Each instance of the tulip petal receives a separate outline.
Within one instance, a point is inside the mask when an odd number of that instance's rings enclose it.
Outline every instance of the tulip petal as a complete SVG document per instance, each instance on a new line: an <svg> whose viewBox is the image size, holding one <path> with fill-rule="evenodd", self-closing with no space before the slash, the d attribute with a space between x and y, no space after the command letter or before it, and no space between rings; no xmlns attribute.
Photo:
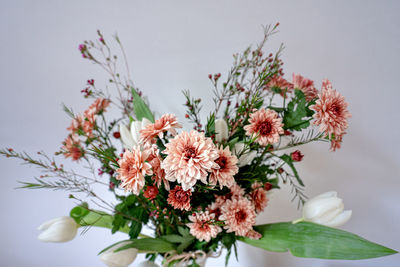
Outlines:
<svg viewBox="0 0 400 267"><path fill-rule="evenodd" d="M43 230L43 231L38 237L39 240L45 242L66 242L71 240L75 238L79 226L72 218L64 216L64 217L57 218L42 224L39 228Z"/></svg>
<svg viewBox="0 0 400 267"><path fill-rule="evenodd" d="M131 133L125 125L121 124L120 125L120 129L121 139L123 144L126 149L132 149L132 146L133 148L135 144L133 139Z"/></svg>
<svg viewBox="0 0 400 267"><path fill-rule="evenodd" d="M343 203L341 199L337 198L317 198L311 200L307 202L306 203L303 208L303 215L304 219L313 221L312 220L329 212L336 209L340 209L343 210Z"/></svg>
<svg viewBox="0 0 400 267"><path fill-rule="evenodd" d="M135 144L136 146L139 142L141 137L140 131L142 128L142 122L140 121L134 121L133 123L132 121L130 128L131 134Z"/></svg>
<svg viewBox="0 0 400 267"><path fill-rule="evenodd" d="M340 226L344 224L350 219L352 215L352 211L350 210L345 210L335 218L325 225L328 226L332 227L336 227Z"/></svg>
<svg viewBox="0 0 400 267"><path fill-rule="evenodd" d="M104 252L100 255L100 260L104 263L109 267L126 267L130 265L135 259L137 255L138 251L137 249L133 248L131 248L123 250L117 252L113 252L117 249L130 243L129 241L125 242L122 242L110 248Z"/></svg>

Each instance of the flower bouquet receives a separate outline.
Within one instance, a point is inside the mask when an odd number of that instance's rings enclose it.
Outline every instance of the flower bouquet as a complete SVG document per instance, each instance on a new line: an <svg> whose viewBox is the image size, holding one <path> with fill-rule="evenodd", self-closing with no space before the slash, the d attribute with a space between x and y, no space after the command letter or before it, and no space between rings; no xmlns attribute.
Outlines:
<svg viewBox="0 0 400 267"><path fill-rule="evenodd" d="M275 33L278 25L265 27L262 41L255 47L234 55L234 64L224 79L218 74L208 76L212 86L215 107L203 123L200 114L202 100L192 97L188 90L184 92L186 112L185 117L193 125L193 129L184 130L177 117L168 113L156 117L143 93L132 83L124 49L116 35L113 44L119 46L122 59L111 51L112 44L98 31L98 40L86 41L79 46L80 54L86 59L104 69L109 76L109 84L102 88L92 80L87 80L87 86L82 92L85 98L94 100L87 110L78 115L64 105L65 112L72 118L65 141L53 158L42 152L35 158L26 153L19 153L10 148L0 151L6 157L22 159L25 163L37 166L44 173L31 182L22 182L22 188L36 189L41 188L71 191L70 198L78 202L69 215L51 220L39 227L39 239L46 242L64 242L72 240L76 236L78 228L108 227L112 234L119 231L127 234L126 240L111 245L100 252L100 259L109 266L127 266L133 262L137 253L146 253L147 266L204 266L207 257L217 257L223 249L227 249L226 264L239 241L270 251L281 252L290 251L294 256L327 259L365 259L393 254L398 252L333 227L341 225L351 218L351 211L344 209L343 202L335 192L328 192L308 200L304 193L304 184L295 168L304 156L296 147L315 141L329 142L332 151L339 149L347 129L350 116L344 97L335 90L329 80L324 80L319 90L313 81L295 73L290 80L285 79L280 57L283 45L274 53L266 53L264 47L269 37ZM267 206L272 192L276 191L282 186L292 187L293 199L303 211L303 218L291 222L256 225L256 218ZM66 168L55 158L62 156L90 169L89 174L81 173ZM117 202L112 204L93 190L95 185L106 186ZM106 112L111 107L121 110L119 118L110 118ZM120 65L126 66L126 74L120 72Z"/></svg>

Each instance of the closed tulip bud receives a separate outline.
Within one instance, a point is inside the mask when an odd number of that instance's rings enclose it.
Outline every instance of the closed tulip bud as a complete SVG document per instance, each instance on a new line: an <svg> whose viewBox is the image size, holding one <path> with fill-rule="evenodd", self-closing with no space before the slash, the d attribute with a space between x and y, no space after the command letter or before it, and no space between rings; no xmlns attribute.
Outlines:
<svg viewBox="0 0 400 267"><path fill-rule="evenodd" d="M347 222L350 218L352 214L351 210L344 210L343 200L337 197L337 192L332 191L324 193L313 198L306 202L303 208L303 220L312 222L332 227L340 226Z"/></svg>
<svg viewBox="0 0 400 267"><path fill-rule="evenodd" d="M63 216L51 220L44 223L37 228L42 232L38 237L39 240L45 242L66 242L74 239L77 233L79 226L72 217Z"/></svg>
<svg viewBox="0 0 400 267"><path fill-rule="evenodd" d="M129 244L129 240L118 244L112 247L105 251L99 256L101 261L107 265L109 267L126 267L130 265L135 259L137 255L138 251L137 249L133 248L131 248L115 252L114 251L121 247L125 246L125 245Z"/></svg>
<svg viewBox="0 0 400 267"><path fill-rule="evenodd" d="M139 144L141 139L140 130L141 130L151 123L148 119L144 118L143 119L142 121L133 121L130 126L130 130L129 131L128 127L123 124L120 124L120 129L121 139L123 144L126 149L131 149L135 146Z"/></svg>
<svg viewBox="0 0 400 267"><path fill-rule="evenodd" d="M241 143L236 143L233 150L233 154L235 154L238 158L238 166L241 167L242 167L249 164L255 158L257 154L257 152L253 150L254 151L245 150L245 144L240 142Z"/></svg>
<svg viewBox="0 0 400 267"><path fill-rule="evenodd" d="M160 266L155 263L151 261L143 261L145 262L141 262L137 267L158 267Z"/></svg>
<svg viewBox="0 0 400 267"><path fill-rule="evenodd" d="M225 120L221 119L217 119L216 121L215 119L215 130L216 134L215 136L215 140L220 143L221 142L228 139L228 126Z"/></svg>

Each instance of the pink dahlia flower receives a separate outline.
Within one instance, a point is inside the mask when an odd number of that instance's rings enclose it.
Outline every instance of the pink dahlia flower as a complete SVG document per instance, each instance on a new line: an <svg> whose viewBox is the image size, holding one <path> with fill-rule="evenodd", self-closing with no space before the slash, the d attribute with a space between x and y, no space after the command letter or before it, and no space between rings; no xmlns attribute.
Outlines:
<svg viewBox="0 0 400 267"><path fill-rule="evenodd" d="M253 204L245 198L241 198L239 199L227 200L225 204L221 208L221 215L219 219L225 222L224 228L227 229L227 232L234 232L240 236L245 236L251 230L253 226L256 222L256 215Z"/></svg>
<svg viewBox="0 0 400 267"><path fill-rule="evenodd" d="M130 150L126 150L123 155L122 159L119 160L118 163L121 168L117 169L118 175L116 178L123 182L119 185L127 191L131 192L136 195L139 195L140 191L144 186L145 182L145 175L152 175L151 165L146 161L150 154L150 150L144 150L142 151L140 146L134 146L130 152Z"/></svg>
<svg viewBox="0 0 400 267"><path fill-rule="evenodd" d="M222 230L222 228L214 224L213 223L214 218L215 214L210 214L208 213L210 212L206 211L205 212L201 212L193 214L194 215L189 216L189 220L192 222L187 224L187 225L190 229L190 233L199 240L208 242L212 239L210 238L215 238Z"/></svg>
<svg viewBox="0 0 400 267"><path fill-rule="evenodd" d="M146 190L143 193L144 197L145 197L150 200L152 200L156 198L159 192L157 187L155 186L147 186Z"/></svg>
<svg viewBox="0 0 400 267"><path fill-rule="evenodd" d="M71 157L73 161L76 161L83 157L83 149L81 146L80 141L78 136L74 134L72 134L68 136L63 143L64 146L61 148L66 151L63 153L66 158Z"/></svg>
<svg viewBox="0 0 400 267"><path fill-rule="evenodd" d="M313 81L298 74L293 74L293 87L300 90L305 94L306 100L308 102L318 97L318 90L314 87L314 83Z"/></svg>
<svg viewBox="0 0 400 267"><path fill-rule="evenodd" d="M82 129L88 137L92 138L93 136L94 138L93 131L95 126L96 116L94 110L89 109L84 112L82 123Z"/></svg>
<svg viewBox="0 0 400 267"><path fill-rule="evenodd" d="M218 153L211 139L204 136L204 133L200 133L196 131L183 132L178 135L167 144L166 145L166 149L162 152L168 155L161 164L166 173L166 179L170 181L176 181L181 184L184 190L187 190L194 186L198 179L205 183L207 183L208 172L211 172L213 168L217 168L219 166L214 162L218 157Z"/></svg>
<svg viewBox="0 0 400 267"><path fill-rule="evenodd" d="M324 80L321 92L318 94L319 98L314 105L309 107L316 112L313 116L315 119L314 124L320 126L319 128L320 132L325 132L325 134L331 138L331 135L339 136L343 135L348 126L348 122L347 119L352 117L347 108L348 104L345 100L343 96L333 89L331 84L329 80Z"/></svg>
<svg viewBox="0 0 400 267"><path fill-rule="evenodd" d="M169 114L164 114L161 118L157 120L152 124L148 124L145 128L140 131L142 138L144 142L151 142L154 137L158 136L159 138L163 138L164 132L169 131L174 135L176 135L176 131L175 128L182 128L182 126L178 123L175 115Z"/></svg>
<svg viewBox="0 0 400 267"><path fill-rule="evenodd" d="M262 146L266 146L269 144L273 144L279 142L280 134L284 134L282 119L278 117L278 113L272 110L268 109L261 108L261 109L251 114L250 113L249 125L244 126L244 130L246 131L246 135L253 137L251 138L257 137L257 142Z"/></svg>
<svg viewBox="0 0 400 267"><path fill-rule="evenodd" d="M228 145L224 150L221 146L218 150L218 158L214 161L218 166L218 168L213 169L210 175L210 184L215 185L219 183L221 190L223 186L231 187L235 182L234 175L238 173L238 168L237 166L238 160L236 156L232 155L229 149Z"/></svg>
<svg viewBox="0 0 400 267"><path fill-rule="evenodd" d="M181 186L175 186L175 188L169 191L168 200L167 198L168 203L176 209L184 210L189 211L191 208L190 202L192 193L189 189L185 191Z"/></svg>

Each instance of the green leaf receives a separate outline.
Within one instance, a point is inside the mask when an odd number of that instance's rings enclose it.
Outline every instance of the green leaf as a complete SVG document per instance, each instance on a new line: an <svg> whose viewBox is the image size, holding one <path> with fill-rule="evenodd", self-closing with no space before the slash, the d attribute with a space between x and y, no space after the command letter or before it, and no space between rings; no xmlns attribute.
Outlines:
<svg viewBox="0 0 400 267"><path fill-rule="evenodd" d="M255 240L241 237L238 239L250 245L270 251L277 252L284 252L289 251L295 256L299 257L329 259L356 260L380 257L397 253L398 252L391 249L369 241L354 234L341 230L317 224L306 222L301 222L296 224L288 223L279 223L256 226L253 228L263 235L261 239Z"/></svg>
<svg viewBox="0 0 400 267"><path fill-rule="evenodd" d="M133 106L136 117L139 120L143 120L141 119L146 118L149 120L154 123L154 117L152 113L149 108L143 100L138 94L134 88L132 88L131 91L132 91L133 101Z"/></svg>
<svg viewBox="0 0 400 267"><path fill-rule="evenodd" d="M296 179L301 186L304 186L304 184L301 179L293 163L293 161L291 157L289 155L285 154L279 157L288 164L291 168L293 173L296 178Z"/></svg>
<svg viewBox="0 0 400 267"><path fill-rule="evenodd" d="M82 203L82 205L74 207L70 212L70 217L74 219L78 224L82 221L80 220L89 213L88 206L88 204L86 203Z"/></svg>
<svg viewBox="0 0 400 267"><path fill-rule="evenodd" d="M287 108L284 113L283 119L284 129L296 130L299 131L308 127L310 124L309 120L302 120L310 114L308 107L307 109L307 104L304 93L296 88L295 93L295 97L292 101L288 103Z"/></svg>
<svg viewBox="0 0 400 267"><path fill-rule="evenodd" d="M131 248L135 248L139 250L140 252L153 253L164 253L175 250L175 246L172 244L160 238L143 238L141 239L137 239L131 240L131 243L115 250L115 252L116 252Z"/></svg>

